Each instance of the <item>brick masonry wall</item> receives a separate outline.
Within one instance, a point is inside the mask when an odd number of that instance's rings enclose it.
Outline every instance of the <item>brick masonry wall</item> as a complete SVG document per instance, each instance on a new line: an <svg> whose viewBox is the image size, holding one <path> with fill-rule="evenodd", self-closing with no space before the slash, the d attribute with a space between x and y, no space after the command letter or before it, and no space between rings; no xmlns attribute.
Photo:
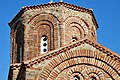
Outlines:
<svg viewBox="0 0 120 80"><path fill-rule="evenodd" d="M47 7L43 9L29 10L25 11L21 16L21 17L17 19L15 23L12 25L11 36L12 45L11 50L11 63L17 63L17 50L18 46L16 38L20 38L20 36L16 36L17 32L21 26L24 28L23 34L24 34L23 42L24 46L23 53L23 60L26 61L31 60L39 56L43 56L40 52L41 47L40 44L41 44L40 40L43 35L46 35L48 38L48 51L51 51L67 45L72 43L73 42L73 38L77 40L82 40L80 39L86 38L94 42L96 42L96 28L92 19L91 15L85 12L76 11L72 9L64 7L64 6L55 7L51 6L52 7ZM119 62L116 61L102 52L93 47L88 44L82 44L82 45L75 47L77 48L72 48L72 49L65 52L63 52L56 56L50 58L43 61L38 64L33 64L32 67L26 69L26 73L23 70L24 74L20 74L24 80L24 77L29 80L30 79L34 80L49 79L49 80L74 79L75 76L77 76L82 80L89 80L93 77L96 77L97 80L108 80L106 79L113 80L119 80L120 78L120 66ZM18 75L18 70L16 69L17 70L13 70L13 76L15 80ZM20 24L17 23L21 22L20 23Z"/></svg>
<svg viewBox="0 0 120 80"><path fill-rule="evenodd" d="M56 80L67 79L65 80L73 79L75 75L77 75L79 76L81 80L90 80L92 76L96 77L97 80L119 80L120 78L120 71L119 73L120 67L120 63L118 61L114 60L110 57L105 54L107 53L104 53L98 50L90 45L86 44L85 45L83 43L83 45L79 46L60 54L55 56L50 59L50 58L40 63L33 64L32 67L28 68L27 70L27 79L35 79L35 78L40 80L43 79ZM28 74L31 74L30 77ZM84 47L82 46L84 45ZM31 76L32 75L34 76Z"/></svg>
<svg viewBox="0 0 120 80"><path fill-rule="evenodd" d="M26 28L25 29L25 38L24 40L26 48L25 46L24 49L24 60L32 59L40 54L40 39L42 35L47 35L49 40L49 51L52 50L56 49L72 42L72 37L76 37L78 40L84 38L84 37L94 40L92 41L96 41L96 29L94 25L93 24L91 16L89 14L77 11L75 11L71 9L66 8L62 6L60 7L52 7L41 10L38 10L28 11L22 15L24 24Z"/></svg>

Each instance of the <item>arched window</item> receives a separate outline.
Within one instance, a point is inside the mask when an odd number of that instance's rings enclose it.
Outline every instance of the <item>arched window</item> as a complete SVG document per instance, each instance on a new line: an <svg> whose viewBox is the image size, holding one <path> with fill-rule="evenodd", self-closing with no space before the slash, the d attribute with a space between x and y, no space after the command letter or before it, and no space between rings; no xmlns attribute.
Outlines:
<svg viewBox="0 0 120 80"><path fill-rule="evenodd" d="M41 54L48 52L48 38L45 34L43 37L42 35L41 42Z"/></svg>
<svg viewBox="0 0 120 80"><path fill-rule="evenodd" d="M74 78L74 80L80 80L80 77L77 75L75 75Z"/></svg>
<svg viewBox="0 0 120 80"><path fill-rule="evenodd" d="M23 41L24 36L23 38L24 35L23 32L23 28L19 28L16 33L16 37L17 49L17 63L21 63L23 60L23 43L24 45Z"/></svg>
<svg viewBox="0 0 120 80"><path fill-rule="evenodd" d="M92 80L97 80L96 77L93 76L89 79Z"/></svg>
<svg viewBox="0 0 120 80"><path fill-rule="evenodd" d="M78 40L77 37L72 37L72 42L74 42Z"/></svg>

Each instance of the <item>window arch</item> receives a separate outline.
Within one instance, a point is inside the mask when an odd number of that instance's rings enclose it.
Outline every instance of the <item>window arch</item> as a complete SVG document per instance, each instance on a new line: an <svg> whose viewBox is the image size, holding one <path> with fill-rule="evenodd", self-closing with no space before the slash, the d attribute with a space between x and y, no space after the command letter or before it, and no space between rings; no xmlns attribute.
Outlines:
<svg viewBox="0 0 120 80"><path fill-rule="evenodd" d="M17 60L17 63L21 63L23 60L23 49L24 45L23 47L24 42L23 44L24 39L23 41L24 37L23 27L22 27L18 29L16 33L16 37L17 49L17 58L16 56Z"/></svg>
<svg viewBox="0 0 120 80"><path fill-rule="evenodd" d="M72 17L67 17L64 22L65 29L64 27L65 31L64 30L65 34L65 37L62 38L65 40L65 44L69 44L71 42L70 38L71 40L72 36L77 36L78 41L79 40L87 36L85 35L88 34L88 27L84 21L79 17L75 16L70 16Z"/></svg>
<svg viewBox="0 0 120 80"><path fill-rule="evenodd" d="M41 38L41 51L40 49L41 53L42 54L48 52L48 37L45 35L44 34Z"/></svg>
<svg viewBox="0 0 120 80"><path fill-rule="evenodd" d="M97 80L96 77L92 76L91 78L90 76L90 80Z"/></svg>
<svg viewBox="0 0 120 80"><path fill-rule="evenodd" d="M78 38L76 37L72 37L72 42L74 42L78 40Z"/></svg>
<svg viewBox="0 0 120 80"><path fill-rule="evenodd" d="M73 80L80 80L80 77L77 75L75 75Z"/></svg>
<svg viewBox="0 0 120 80"><path fill-rule="evenodd" d="M52 50L58 48L59 47L58 42L59 38L58 40L58 26L60 25L58 25L60 22L58 18L54 15L50 13L41 13L39 14L38 14L34 16L29 20L31 21L28 21L28 24L33 25L35 31L36 30L38 30L38 35L39 33L38 37L40 38L37 39L39 44L40 44L40 40L38 39L41 39L42 35L46 35L47 36L49 40L48 43L49 43L48 50ZM29 29L33 30L32 28ZM42 48L37 48L40 49Z"/></svg>

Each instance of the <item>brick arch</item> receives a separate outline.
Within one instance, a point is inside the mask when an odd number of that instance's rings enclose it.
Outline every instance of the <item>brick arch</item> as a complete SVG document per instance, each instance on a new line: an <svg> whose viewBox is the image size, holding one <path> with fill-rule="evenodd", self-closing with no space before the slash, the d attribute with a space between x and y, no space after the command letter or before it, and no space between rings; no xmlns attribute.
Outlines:
<svg viewBox="0 0 120 80"><path fill-rule="evenodd" d="M33 36L35 38L33 39L37 41L34 42L33 40L34 43L31 43L35 45L34 48L37 49L36 54L39 54L40 53L39 49L40 51L40 40L43 35L46 35L48 37L49 41L49 50L52 50L58 48L58 32L59 28L58 30L59 22L59 21L57 17L52 14L46 13L40 13L42 14L38 14L31 18L28 23L30 27L29 27L28 31L29 35Z"/></svg>
<svg viewBox="0 0 120 80"><path fill-rule="evenodd" d="M94 66L80 65L79 66L75 66L70 69L69 70L67 73L67 75L71 78L73 78L73 76L74 74L72 73L79 73L74 75L78 75L80 77L82 77L79 79L83 79L83 78L89 80L91 80L89 79L93 76L95 76L97 80L105 80L103 72L102 72L97 68L94 67ZM81 75L79 75L79 74L80 74ZM72 80L73 80L74 79L72 79Z"/></svg>
<svg viewBox="0 0 120 80"><path fill-rule="evenodd" d="M68 25L70 26L66 28L68 29L65 30L65 41L69 43L70 43L72 38L74 37L78 38L76 39L79 40L83 38L85 33L84 34L84 30L81 26L80 28L81 25L75 22L72 23Z"/></svg>
<svg viewBox="0 0 120 80"><path fill-rule="evenodd" d="M93 66L97 68L102 69L105 73L109 75L111 79L116 80L116 79L120 79L120 73L118 72L120 69L120 64L117 62L113 60L109 56L105 55L101 55L101 54L97 52L93 52L88 50L80 50L76 51L71 51L64 53L63 53L60 55L59 55L51 60L49 64L45 67L41 75L40 76L40 80L41 78L44 79L53 80L64 70L70 67L76 66L79 65L88 65Z"/></svg>
<svg viewBox="0 0 120 80"><path fill-rule="evenodd" d="M17 60L15 60L17 63L20 63L20 62L23 61L23 56L24 56L24 53L23 53L24 52L24 48L23 47L24 47L24 26L21 21L18 21L16 24L14 30L15 31L15 38L14 39L15 39L15 42L14 44L16 49L15 51L15 55L13 57L15 56L16 57L15 59ZM20 48L21 48L22 52L20 52ZM20 57L22 60L20 61ZM20 54L21 53L21 54ZM14 58L13 59L14 59Z"/></svg>
<svg viewBox="0 0 120 80"><path fill-rule="evenodd" d="M41 44L40 40L44 34L45 35L48 37L48 45L49 43L48 49L49 51L54 49L54 28L51 22L47 21L41 21L37 24L35 25L38 27L34 28L37 30L38 36L38 44L40 50L41 48L40 47L42 46L39 46L40 42Z"/></svg>
<svg viewBox="0 0 120 80"><path fill-rule="evenodd" d="M58 18L52 14L48 13L40 13L42 14L38 14L31 18L28 22L28 24L35 25L40 21L44 20L51 21L51 22L54 26L58 24L56 23L59 23L60 22Z"/></svg>
<svg viewBox="0 0 120 80"><path fill-rule="evenodd" d="M68 78L71 78L69 79L74 80L73 77L74 76L76 75L79 76L80 80L84 80L84 73L83 75L81 70L82 70L86 69L80 66L75 66L73 67L72 68L68 70L67 74Z"/></svg>
<svg viewBox="0 0 120 80"><path fill-rule="evenodd" d="M78 27L83 26L81 27L84 31L86 35L88 32L88 28L89 26L85 23L86 22L79 17L77 16L72 16L67 18L66 18L63 24L64 24L65 28L68 28L71 23L76 23L80 25L80 26Z"/></svg>
<svg viewBox="0 0 120 80"><path fill-rule="evenodd" d="M73 37L77 36L78 40L83 38L87 35L85 34L88 34L88 27L86 23L79 17L75 16L71 16L71 17L66 18L63 24L64 28L63 26L64 30L65 38L64 36L65 43L70 43L71 39L71 37L75 36ZM75 29L72 29L73 28ZM79 34L76 34L77 33Z"/></svg>
<svg viewBox="0 0 120 80"><path fill-rule="evenodd" d="M23 49L24 45L24 31L23 27L19 27L17 31L16 32L16 37L17 51L17 58L16 56L17 63L19 63L23 61L23 53L24 47ZM21 51L22 49L22 53ZM20 61L20 59L21 59L21 60Z"/></svg>

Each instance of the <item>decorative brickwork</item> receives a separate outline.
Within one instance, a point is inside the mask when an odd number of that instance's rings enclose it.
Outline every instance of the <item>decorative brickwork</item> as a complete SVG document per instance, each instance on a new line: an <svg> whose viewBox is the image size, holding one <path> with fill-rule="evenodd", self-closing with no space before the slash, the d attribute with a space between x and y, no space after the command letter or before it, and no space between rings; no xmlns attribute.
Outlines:
<svg viewBox="0 0 120 80"><path fill-rule="evenodd" d="M86 43L92 46L89 46L91 47L87 49L89 49L93 47L96 49L94 50L95 49L91 49L94 51L98 51L96 50L100 51L101 54L106 55L113 59L113 60L117 60L115 61L120 62L120 56L113 52L101 45L97 43L91 41L87 39L82 39L84 40L80 40L65 46L53 51L51 51L51 52L41 56L37 57L32 60L28 61L27 64L29 64L29 68L31 64L31 66L34 64L36 64L48 59L52 59L51 58L56 56L62 53L68 51L73 49L71 48L74 48L83 45L81 44L85 45ZM82 47L78 48L78 49L82 49L80 48ZM84 47L83 49L85 49ZM103 58L104 60L104 57Z"/></svg>
<svg viewBox="0 0 120 80"><path fill-rule="evenodd" d="M19 22L17 23L16 24L14 29L12 29L11 34L11 45L12 43L11 48L11 63L15 63L20 62L21 59L21 62L23 60L24 50L24 25L20 22ZM22 58L20 59L20 56L22 56ZM18 54L18 55L17 56L17 54Z"/></svg>
<svg viewBox="0 0 120 80"><path fill-rule="evenodd" d="M58 25L59 21L54 15L50 14L46 14L48 13L44 14L41 14L37 15L31 20L29 21L31 22L27 23L31 25L30 34L34 34L34 32L39 32L37 33L39 37L38 39L39 39L43 36L41 35L45 35L48 36L49 44L50 44L49 49L50 50L51 50L58 47L57 43L58 41ZM40 45L40 42L39 43Z"/></svg>
<svg viewBox="0 0 120 80"><path fill-rule="evenodd" d="M58 80L65 79L69 80L69 78L73 78L75 75L75 74L81 73L81 71L70 76L69 74L70 74L69 72L75 68L79 68L79 69L83 66L87 67L87 69L85 69L85 73L83 70L82 75L84 72L84 77L80 76L80 74L79 75L81 79L89 80L90 78L94 78L94 77L98 80L100 79L105 80L109 79L112 80L119 80L120 78L120 71L119 73L120 68L119 55L117 58L117 55L109 50L104 48L105 47L101 46L98 44L93 43L87 40L82 40L66 46L58 50L53 51L49 53L34 59L31 61L24 62L25 66L27 64L26 68L27 67L28 68L27 75L29 72L29 74L31 73L30 70L36 71L30 75L34 75L32 79L34 78L41 79L39 80L44 79L46 80L46 78L51 80L58 79ZM88 49L84 49L72 50L73 48L75 49L81 45L82 45L86 42L90 44L90 45L94 46L97 46L94 48L98 48L96 50L92 51ZM116 56L116 58L112 59L114 58L110 56ZM76 45L74 44L79 44L77 43L81 43L80 45ZM110 52L111 53L106 53L106 52ZM64 75L64 76L62 75L63 73ZM30 79L29 76L28 79ZM96 70L96 74L95 72ZM67 75L67 79L66 77ZM73 47L72 46L73 44ZM110 54L112 55L109 55ZM36 76L38 77L35 77Z"/></svg>
<svg viewBox="0 0 120 80"><path fill-rule="evenodd" d="M76 51L77 50L73 51L69 51L65 53L59 55L51 60L49 63L44 69L41 75L40 74L40 79L42 79L55 80L61 72L67 69L73 67L71 68L78 67L78 69L80 69L79 65L84 65L88 66L86 67L91 66L90 71L88 67L88 70L84 70L87 72L83 72L85 71L83 70L82 74L81 71L78 71L79 74L80 72L82 76L83 74L83 79L88 80L93 76L94 76L94 74L97 79L97 80L101 79L99 80L105 80L111 78L109 79L115 80L119 80L120 78L120 71L119 73L120 67L120 63L116 61L109 57L106 56L108 55L103 55L97 52L93 52L88 50L80 50ZM98 69L101 74L96 73L98 72L97 71ZM72 75L74 75L74 72L76 71L73 71ZM92 69L94 70L91 70Z"/></svg>
<svg viewBox="0 0 120 80"><path fill-rule="evenodd" d="M22 52L24 57L20 58L20 59L25 61L37 57L40 53L41 55L41 40L42 36L47 36L48 38L48 51L54 50L63 46L67 44L69 44L77 40L79 40L83 38L87 38L91 40L96 41L96 26L92 20L92 15L87 12L92 11L88 9L80 8L81 9L85 9L82 11L83 10L77 11L75 11L69 7L63 6L63 4L69 6L69 4L63 3L54 3L54 4L59 7L54 7L52 3L51 6L51 7L40 9L42 8L35 10L26 10L17 20L13 19L13 20L10 24L12 32L11 39L12 42L14 46L11 50L11 58L14 59L10 61L14 63L18 62L22 62L15 56L19 56L20 55L16 53ZM19 40L16 41L17 37L21 37L21 35L17 35L16 31L19 30L19 26L21 29L23 25L24 27L24 31L23 33L24 35L22 39L22 43L23 49L21 49L21 44L18 45L15 43L19 41ZM61 4L61 6L59 5L56 4ZM13 35L14 33L14 37ZM21 14L21 11L20 12ZM16 35L18 36L15 36Z"/></svg>
<svg viewBox="0 0 120 80"><path fill-rule="evenodd" d="M24 7L9 24L11 28L11 64L9 73L8 80L120 80L120 56L101 45L97 43L96 38L96 30L98 27L97 23L93 14L92 10L90 9L85 8L62 2L57 2L59 3L51 3L34 6ZM43 49L41 49L47 45L46 49L48 50L43 53L42 52ZM43 44L42 41L46 41L46 44Z"/></svg>
<svg viewBox="0 0 120 80"><path fill-rule="evenodd" d="M66 45L67 44L72 42L72 38L74 37L78 40L82 39L82 38L86 37L86 36L88 33L88 26L86 26L86 24L82 21L84 20L82 20L78 17L69 17L65 20L64 24L65 28L65 31L64 36L65 34L65 39L62 40L65 40ZM72 32L72 36L71 34Z"/></svg>
<svg viewBox="0 0 120 80"><path fill-rule="evenodd" d="M41 51L40 50L41 45L40 47L41 42L40 41L43 35L46 35L47 36L49 41L48 42L48 46L49 44L48 49L49 51L57 48L58 46L58 24L56 23L59 23L58 19L51 14L49 14L45 13L47 14L42 14L36 15L30 20L28 24L32 25L30 26L30 30L28 31L29 35L29 37L26 41L26 43L30 43L27 45L29 46L29 50L25 52L27 53L27 52L31 54L31 57L28 58L30 59L39 55Z"/></svg>

